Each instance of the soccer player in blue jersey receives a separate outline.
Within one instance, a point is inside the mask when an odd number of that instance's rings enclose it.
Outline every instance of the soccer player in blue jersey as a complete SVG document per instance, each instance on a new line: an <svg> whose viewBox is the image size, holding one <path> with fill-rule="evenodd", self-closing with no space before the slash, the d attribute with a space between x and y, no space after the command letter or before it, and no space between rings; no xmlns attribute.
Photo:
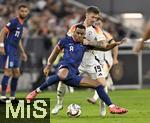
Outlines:
<svg viewBox="0 0 150 123"><path fill-rule="evenodd" d="M29 11L29 9L27 5L25 4L20 4L18 7L18 16L14 18L1 30L0 35L0 52L1 66L3 66L4 71L4 75L1 81L2 88L1 101L4 102L8 99L6 96L6 90L8 83L8 82L11 77L11 86L10 99L12 100L16 100L15 95L17 86L17 82L20 75L19 63L20 61L19 56L19 54L24 61L28 60L27 59L27 56L22 45L21 39L23 31L24 22L28 15Z"/></svg>
<svg viewBox="0 0 150 123"><path fill-rule="evenodd" d="M64 50L64 55L58 66L59 66L56 74L48 77L48 79L39 87L38 88L27 95L26 99L32 101L37 95L48 87L60 81L62 81L66 84L70 86L77 87L81 86L85 87L89 87L94 88L97 92L99 96L109 107L111 113L122 114L127 112L127 109L119 107L113 104L108 96L104 90L104 86L99 82L98 81L80 76L77 74L79 73L78 68L82 60L85 50L93 48L99 50L102 48L106 47L105 46L102 42L92 41L94 42L89 42L85 39L84 39L86 27L81 24L76 25L76 26L72 36L71 37L67 36L63 39L59 41L57 45L56 45L49 58L48 59L48 63L44 70L45 75L49 75L48 74L53 63L63 48ZM110 46L114 47L121 44L123 42L115 42Z"/></svg>

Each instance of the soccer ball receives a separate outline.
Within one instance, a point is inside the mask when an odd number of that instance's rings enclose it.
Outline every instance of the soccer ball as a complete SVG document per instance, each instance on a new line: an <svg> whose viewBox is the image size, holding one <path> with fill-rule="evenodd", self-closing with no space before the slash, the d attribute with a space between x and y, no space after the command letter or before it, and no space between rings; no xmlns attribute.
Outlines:
<svg viewBox="0 0 150 123"><path fill-rule="evenodd" d="M75 104L70 104L67 108L67 115L70 117L79 117L81 114L81 107L79 105Z"/></svg>

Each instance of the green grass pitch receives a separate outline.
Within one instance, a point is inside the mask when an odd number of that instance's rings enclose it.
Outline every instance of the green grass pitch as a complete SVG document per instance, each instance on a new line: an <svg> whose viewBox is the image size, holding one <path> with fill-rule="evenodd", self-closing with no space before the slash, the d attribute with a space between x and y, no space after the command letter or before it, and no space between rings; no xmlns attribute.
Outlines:
<svg viewBox="0 0 150 123"><path fill-rule="evenodd" d="M93 95L93 91L89 90L76 91L73 93L68 93L65 95L64 106L63 110L61 110L59 114L56 116L51 115L51 120L50 118L51 123L150 123L150 89L146 89L142 90L118 90L111 92L109 92L109 94L111 98L115 103L128 109L130 111L126 114L122 115L116 115L110 114L107 110L107 114L106 117L100 117L99 114L99 105L98 101L96 105L89 104L86 100L88 96L89 97ZM66 110L68 105L72 103L75 103L80 105L82 109L82 113L80 117L76 118L68 118L66 114ZM56 92L51 92L46 91L48 92L44 92L37 97L50 97L51 99L51 110L54 105L55 105L56 99ZM18 92L17 95L19 97L23 97L27 94L25 93Z"/></svg>

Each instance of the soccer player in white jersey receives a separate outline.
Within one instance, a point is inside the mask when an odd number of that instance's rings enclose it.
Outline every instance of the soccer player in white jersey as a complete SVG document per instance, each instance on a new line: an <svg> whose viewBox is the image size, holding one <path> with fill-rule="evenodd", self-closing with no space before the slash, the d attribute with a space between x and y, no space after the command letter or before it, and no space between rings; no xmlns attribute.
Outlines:
<svg viewBox="0 0 150 123"><path fill-rule="evenodd" d="M101 85L106 86L106 83L104 75L101 64L102 60L97 58L103 58L103 54L102 52L102 56L99 56L100 53L99 52L101 51L89 50L84 53L84 58L83 56L82 62L79 68L80 74L86 73L93 79L95 79L101 83ZM109 50L113 48L111 44L106 43L106 38L103 34L103 31L99 28L93 25L97 20L99 18L100 12L99 14L99 9L96 7L90 6L92 7L87 8L86 13L86 17L83 23L86 28L86 34L85 36L87 40L92 41L96 41L94 40L100 41L105 45L105 49L101 49L104 50ZM65 92L65 88L66 88L64 84L60 82L59 81L57 92L57 102L56 106L52 109L51 113L53 114L57 114L59 111L59 110L63 108L63 100ZM67 34L69 36L71 36L73 33L75 29L75 25L71 27Z"/></svg>
<svg viewBox="0 0 150 123"><path fill-rule="evenodd" d="M109 73L110 70L113 65L113 64L117 64L118 62L118 46L115 47L111 50L104 52L98 52L101 54L103 53L103 57L101 58L97 58L100 59L104 62L101 63L103 64L102 67L103 65L104 76L106 79L107 86L105 87L105 91L108 92L108 89L106 88L110 88L110 87L113 83L112 79ZM96 91L95 92L92 98L88 98L87 101L93 104L95 104L98 99L98 95ZM103 32L105 36L107 39L108 40L112 42L116 42L113 39L113 38L110 33L107 33L109 32L103 30ZM102 100L101 103L101 116L105 116L106 114L106 110L105 106L106 107L104 102ZM95 24L102 29L103 24L100 18L96 21L96 23ZM112 58L112 54L113 52L113 56ZM101 56L100 54L99 56Z"/></svg>

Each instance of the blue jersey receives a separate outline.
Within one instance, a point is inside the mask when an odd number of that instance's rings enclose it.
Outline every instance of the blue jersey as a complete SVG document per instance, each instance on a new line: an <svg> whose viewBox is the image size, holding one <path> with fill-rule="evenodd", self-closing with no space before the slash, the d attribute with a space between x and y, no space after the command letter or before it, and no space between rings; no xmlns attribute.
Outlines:
<svg viewBox="0 0 150 123"><path fill-rule="evenodd" d="M66 37L58 42L58 46L63 49L64 49L64 54L62 60L60 61L60 65L65 65L71 67L72 71L77 74L78 72L78 68L80 64L82 61L83 56L86 49L86 48L87 47L82 44L78 42L74 41L72 37L66 36Z"/></svg>
<svg viewBox="0 0 150 123"><path fill-rule="evenodd" d="M5 27L9 30L9 32L7 36L4 41L5 46L6 54L8 53L8 54L12 52L15 53L17 53L17 51L21 37L22 37L23 29L23 25L19 20L18 18L16 18L12 19Z"/></svg>
<svg viewBox="0 0 150 123"><path fill-rule="evenodd" d="M17 18L15 18L11 20L10 21L5 27L5 28L7 31L8 32L7 35L4 40L4 46L6 54L6 55L0 57L0 62L1 60L0 66L3 68L18 68L19 66L19 62L20 62L19 58L19 54L18 49L20 40L22 36L23 30L23 23L18 19L20 18L15 17Z"/></svg>

